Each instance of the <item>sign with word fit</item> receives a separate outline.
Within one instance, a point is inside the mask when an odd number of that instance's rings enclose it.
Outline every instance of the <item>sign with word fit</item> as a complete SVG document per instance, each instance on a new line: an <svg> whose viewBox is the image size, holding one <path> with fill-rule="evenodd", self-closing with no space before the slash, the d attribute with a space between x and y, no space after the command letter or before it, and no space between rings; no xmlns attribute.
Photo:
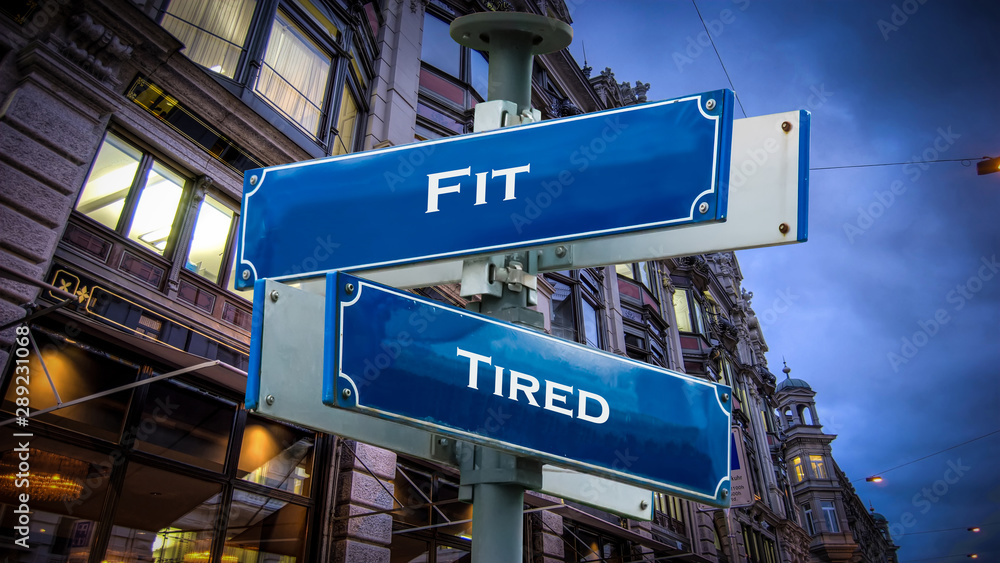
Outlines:
<svg viewBox="0 0 1000 563"><path fill-rule="evenodd" d="M720 90L676 99L372 151L246 171L239 235L237 287L250 288L255 279L293 280L318 276L330 271L353 271L458 257L489 256L516 249L539 248L564 242L670 228L686 224L726 219L732 127L732 91Z"/></svg>
<svg viewBox="0 0 1000 563"><path fill-rule="evenodd" d="M323 402L332 407L352 410L549 463L718 506L729 506L731 391L729 387L597 350L459 309L341 272L327 276Z"/></svg>

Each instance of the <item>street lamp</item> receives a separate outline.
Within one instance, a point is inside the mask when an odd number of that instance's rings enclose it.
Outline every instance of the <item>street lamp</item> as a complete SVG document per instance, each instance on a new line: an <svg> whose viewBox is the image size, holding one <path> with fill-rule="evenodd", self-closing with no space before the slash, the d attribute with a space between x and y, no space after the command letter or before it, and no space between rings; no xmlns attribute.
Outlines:
<svg viewBox="0 0 1000 563"><path fill-rule="evenodd" d="M1000 157L993 158L987 158L978 162L977 163L977 175L984 175L992 173L1000 172Z"/></svg>
<svg viewBox="0 0 1000 563"><path fill-rule="evenodd" d="M882 477L878 475L874 476L870 476L865 478L866 482L870 482L879 483L883 481Z"/></svg>
<svg viewBox="0 0 1000 563"><path fill-rule="evenodd" d="M977 533L981 531L981 528L979 527L971 527L967 529L967 530L971 532Z"/></svg>
<svg viewBox="0 0 1000 563"><path fill-rule="evenodd" d="M978 559L979 555L974 553L972 554L968 554L967 557L974 559Z"/></svg>

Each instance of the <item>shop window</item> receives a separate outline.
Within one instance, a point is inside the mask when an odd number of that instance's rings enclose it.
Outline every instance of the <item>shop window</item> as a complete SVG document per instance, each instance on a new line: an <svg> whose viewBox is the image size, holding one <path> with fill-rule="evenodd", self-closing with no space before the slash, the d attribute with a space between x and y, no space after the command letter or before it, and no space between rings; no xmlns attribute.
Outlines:
<svg viewBox="0 0 1000 563"><path fill-rule="evenodd" d="M204 393L194 388L176 381L162 381L150 384L140 426L135 445L136 449L191 465L219 472L223 472L230 433L236 412L236 404Z"/></svg>
<svg viewBox="0 0 1000 563"><path fill-rule="evenodd" d="M149 561L207 561L219 515L222 486L135 462L129 464L120 496L107 549L102 560L129 563Z"/></svg>
<svg viewBox="0 0 1000 563"><path fill-rule="evenodd" d="M50 343L48 332L34 327L32 333L40 345L44 369L37 353L31 353L27 365L30 376L28 386L32 412L57 406L57 400L53 390L53 385L61 401L65 403L135 382L139 373L138 366L120 361L113 356L74 345L52 334ZM116 442L121 434L132 391L124 390L43 414L34 415L31 420L47 423L87 435ZM16 385L10 384L3 404L3 411L15 413ZM14 365L6 380L12 383ZM46 376L46 369L53 380L51 386Z"/></svg>
<svg viewBox="0 0 1000 563"><path fill-rule="evenodd" d="M819 479L827 479L828 476L823 458L821 455L810 455L809 458L812 472L815 477Z"/></svg>
<svg viewBox="0 0 1000 563"><path fill-rule="evenodd" d="M18 471L19 453L14 450L20 446L10 432L4 432L0 439L0 540L14 561L44 561L61 562L85 559L93 544L113 461L106 455L67 444L61 444L37 435L30 440L30 477L26 486L18 487L15 476ZM24 492L30 495L30 549L20 550L14 544L18 515L14 512L21 504L18 496Z"/></svg>
<svg viewBox="0 0 1000 563"><path fill-rule="evenodd" d="M310 494L315 433L255 416L249 416L244 431L238 466L237 475L241 480L292 493L306 496Z"/></svg>
<svg viewBox="0 0 1000 563"><path fill-rule="evenodd" d="M839 523L835 506L832 501L821 501L821 510L822 510L826 527L829 532L836 533L840 533Z"/></svg>
<svg viewBox="0 0 1000 563"><path fill-rule="evenodd" d="M212 2L205 2L201 0L172 0L167 7L162 22L163 27L186 46L181 50L194 62L214 72L232 79L240 62L249 28L256 6L255 0L216 0Z"/></svg>
<svg viewBox="0 0 1000 563"><path fill-rule="evenodd" d="M185 268L213 283L220 281L226 248L235 213L214 197L207 194L200 205L189 249Z"/></svg>
<svg viewBox="0 0 1000 563"><path fill-rule="evenodd" d="M306 533L308 507L241 490L235 490L230 510L223 554L223 561L272 561L284 563L294 563L305 561Z"/></svg>

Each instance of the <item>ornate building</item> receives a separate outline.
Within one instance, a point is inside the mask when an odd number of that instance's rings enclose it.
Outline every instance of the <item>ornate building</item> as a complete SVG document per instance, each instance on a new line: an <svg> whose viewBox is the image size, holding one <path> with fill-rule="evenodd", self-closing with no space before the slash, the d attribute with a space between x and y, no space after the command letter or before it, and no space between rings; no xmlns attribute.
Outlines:
<svg viewBox="0 0 1000 563"><path fill-rule="evenodd" d="M486 99L487 56L451 41L448 22L470 11L513 8L572 21L565 1L471 2L452 0L43 0L7 3L0 13L0 348L2 419L10 421L19 407L14 358L30 357L30 451L33 474L29 550L15 546L17 490L0 481L0 555L18 562L257 561L468 561L471 506L459 501L457 470L257 415L243 408L251 317L249 296L234 290L235 235L245 170L471 132L474 105ZM868 514L833 461L806 386L780 385L766 367L766 343L732 252L546 274L538 279L546 332L593 347L733 386L733 440L745 484L732 509L718 510L666 495L654 495L652 522L635 522L570 501L548 510L557 499L526 493L524 560L536 562L676 560L694 562L893 561L884 519ZM548 119L647 101L648 83L619 83L609 68L594 77L565 51L535 57L532 103ZM10 424L0 428L0 466L14 468L17 442ZM463 306L454 286L419 289L426 296ZM335 241L318 240L311 259L320 262L336 249ZM15 326L31 327L32 343L16 338Z"/></svg>

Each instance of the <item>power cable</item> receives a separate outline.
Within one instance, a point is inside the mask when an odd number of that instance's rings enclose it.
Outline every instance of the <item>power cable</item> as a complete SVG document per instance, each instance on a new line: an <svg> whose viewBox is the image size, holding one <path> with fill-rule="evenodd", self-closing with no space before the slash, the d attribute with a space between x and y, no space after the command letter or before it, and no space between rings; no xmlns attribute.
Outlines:
<svg viewBox="0 0 1000 563"><path fill-rule="evenodd" d="M974 159L970 158L963 158L961 159L947 159L927 160L909 161L886 163L878 163L836 166L818 167L814 167L810 168L811 171L816 170L829 170L836 169L857 168L874 167L891 166L913 164L935 163L952 162L962 162L965 167L971 166Z"/></svg>
<svg viewBox="0 0 1000 563"><path fill-rule="evenodd" d="M998 433L1000 433L1000 429L995 430L966 441L938 451L913 460L882 471L871 474L880 476L894 470L929 458L951 450L988 437ZM866 478L855 479L852 482L860 481L866 479Z"/></svg>
<svg viewBox="0 0 1000 563"><path fill-rule="evenodd" d="M718 50L718 49L703 17L697 5L696 0L691 0L702 24L715 52L730 85L730 87L733 91L737 102L739 105L744 117L748 117L731 78Z"/></svg>

